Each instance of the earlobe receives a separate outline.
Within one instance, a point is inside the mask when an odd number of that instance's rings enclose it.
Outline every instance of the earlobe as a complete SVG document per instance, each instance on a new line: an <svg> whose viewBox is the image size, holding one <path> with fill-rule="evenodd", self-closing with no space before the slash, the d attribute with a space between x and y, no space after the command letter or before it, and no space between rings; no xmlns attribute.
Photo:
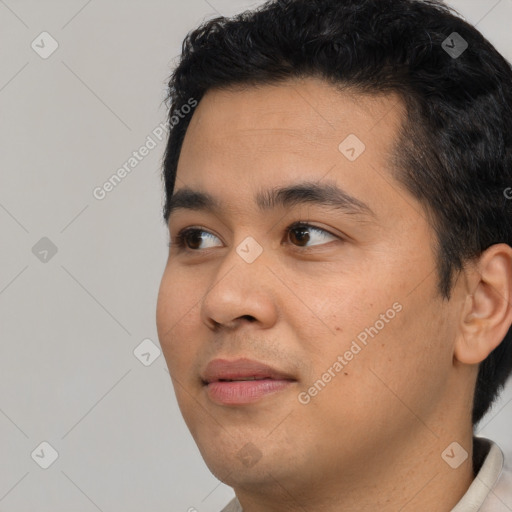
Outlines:
<svg viewBox="0 0 512 512"><path fill-rule="evenodd" d="M468 291L460 317L458 334L456 339L454 356L460 363L472 365L481 363L501 342L507 333L512 323L512 248L506 244L497 244L488 248L480 257L474 269L470 271L468 282L473 292Z"/></svg>

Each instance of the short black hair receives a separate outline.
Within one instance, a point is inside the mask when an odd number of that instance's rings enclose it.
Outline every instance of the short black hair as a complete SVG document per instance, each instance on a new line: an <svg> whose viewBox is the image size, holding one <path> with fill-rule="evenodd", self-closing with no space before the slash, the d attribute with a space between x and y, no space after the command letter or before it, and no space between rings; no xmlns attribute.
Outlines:
<svg viewBox="0 0 512 512"><path fill-rule="evenodd" d="M512 70L510 64L477 29L462 19L455 10L439 0L270 0L256 9L228 18L221 16L206 21L188 34L183 42L181 57L169 80L168 102L170 119L193 99L198 103L207 91L237 86L274 84L293 78L319 77L341 88L350 88L365 94L397 93L407 108L392 159L394 177L409 190L422 205L436 236L436 258L439 294L449 301L454 276L492 244L503 243L512 245L512 203L504 192L512 183ZM510 328L503 341L479 366L472 415L473 427L477 424L493 403L512 372L512 332ZM163 162L163 176L165 191L164 220L168 222L169 202L174 190L178 160L191 115L171 124ZM449 50L464 51L459 56Z"/></svg>

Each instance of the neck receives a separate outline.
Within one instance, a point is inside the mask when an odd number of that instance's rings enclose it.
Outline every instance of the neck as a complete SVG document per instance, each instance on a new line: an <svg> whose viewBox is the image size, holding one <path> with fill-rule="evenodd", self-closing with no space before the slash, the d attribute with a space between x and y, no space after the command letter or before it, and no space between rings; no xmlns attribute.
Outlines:
<svg viewBox="0 0 512 512"><path fill-rule="evenodd" d="M362 512L395 512L399 510L403 512L450 512L467 490L474 478L472 458L473 454L472 433L471 429L454 436L455 430L448 429L438 435L423 428L417 430L417 435L400 438L395 445L389 445L373 457L344 468L341 462L337 467L319 468L308 475L308 479L278 479L270 475L265 485L259 485L257 489L234 489L245 512L291 512L309 510L321 510L325 512L357 511ZM455 440L469 453L467 459L455 469L448 464L457 465L461 451L456 445L452 451L444 452Z"/></svg>

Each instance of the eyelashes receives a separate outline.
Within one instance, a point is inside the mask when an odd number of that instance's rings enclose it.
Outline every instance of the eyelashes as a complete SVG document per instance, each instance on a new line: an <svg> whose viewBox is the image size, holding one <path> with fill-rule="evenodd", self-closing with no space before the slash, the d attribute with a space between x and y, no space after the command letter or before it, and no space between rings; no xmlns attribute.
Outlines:
<svg viewBox="0 0 512 512"><path fill-rule="evenodd" d="M195 245L200 244L206 240L219 238L209 231L198 226L196 227L188 227L181 230L169 243L169 247L175 246L179 251L198 252L207 250L195 247L191 249L190 244ZM294 235L294 238L298 239L300 243L304 242L309 243L312 237L314 239L329 237L335 240L344 240L339 236L333 234L326 230L303 221L298 221L287 227L285 231L286 239L290 238L290 233L298 234L298 237ZM298 249L307 250L313 247L326 244L321 243L310 246L296 246ZM320 233L320 236L311 236L310 233Z"/></svg>

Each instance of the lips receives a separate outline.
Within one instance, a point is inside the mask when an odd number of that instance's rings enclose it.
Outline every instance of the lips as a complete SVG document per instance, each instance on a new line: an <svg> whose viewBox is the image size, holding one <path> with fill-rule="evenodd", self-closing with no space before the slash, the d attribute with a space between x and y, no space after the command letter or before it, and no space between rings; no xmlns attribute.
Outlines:
<svg viewBox="0 0 512 512"><path fill-rule="evenodd" d="M224 359L216 359L211 361L206 367L201 377L204 385L216 382L245 381L258 380L269 380L292 381L296 380L287 372L275 369L263 363L245 358L241 358L231 361Z"/></svg>
<svg viewBox="0 0 512 512"><path fill-rule="evenodd" d="M204 389L208 397L213 403L223 406L246 406L256 403L265 398L283 391L290 388L296 380L292 375L287 372L273 368L263 363L245 358L235 360L215 359L207 365L201 377Z"/></svg>

